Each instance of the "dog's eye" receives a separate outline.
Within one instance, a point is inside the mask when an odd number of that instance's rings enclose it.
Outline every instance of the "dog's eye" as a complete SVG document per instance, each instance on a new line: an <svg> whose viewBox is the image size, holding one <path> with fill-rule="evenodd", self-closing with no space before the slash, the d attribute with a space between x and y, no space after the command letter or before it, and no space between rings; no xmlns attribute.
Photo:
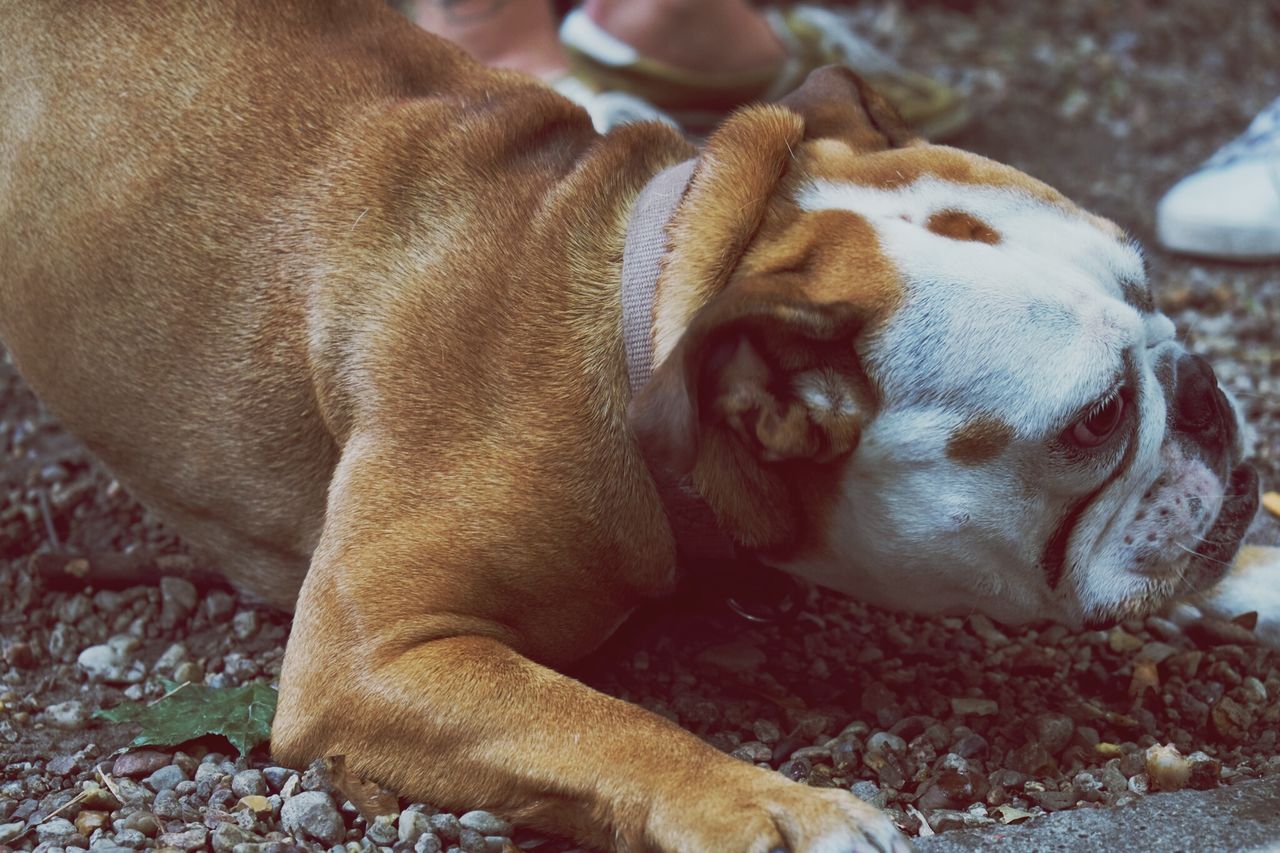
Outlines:
<svg viewBox="0 0 1280 853"><path fill-rule="evenodd" d="M1125 405L1123 395L1116 393L1098 404L1069 428L1068 433L1069 439L1078 446L1085 448L1095 447L1106 441L1115 431L1121 421Z"/></svg>

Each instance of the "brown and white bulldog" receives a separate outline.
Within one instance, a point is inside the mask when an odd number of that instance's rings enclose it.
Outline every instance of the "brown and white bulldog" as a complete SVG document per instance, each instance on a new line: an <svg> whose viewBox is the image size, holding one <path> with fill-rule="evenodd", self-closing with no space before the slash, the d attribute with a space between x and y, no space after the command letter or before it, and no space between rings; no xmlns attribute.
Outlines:
<svg viewBox="0 0 1280 853"><path fill-rule="evenodd" d="M1007 622L1051 616L1073 624L1146 612L1218 579L1257 506L1257 477L1241 461L1239 418L1204 361L1185 352L1153 305L1138 251L1119 229L1023 174L969 153L923 143L848 72L820 71L783 105L749 107L728 119L700 150L657 123L597 136L583 111L527 77L484 69L371 0L135 4L57 0L0 0L0 332L33 388L130 488L242 586L297 614L285 661L272 751L292 765L340 753L356 773L440 806L477 806L593 844L631 850L893 850L906 844L883 814L843 791L811 789L725 756L658 716L591 690L554 670L596 648L637 605L670 589L675 577L681 502L701 505L738 553L884 605L934 611L977 608Z"/></svg>

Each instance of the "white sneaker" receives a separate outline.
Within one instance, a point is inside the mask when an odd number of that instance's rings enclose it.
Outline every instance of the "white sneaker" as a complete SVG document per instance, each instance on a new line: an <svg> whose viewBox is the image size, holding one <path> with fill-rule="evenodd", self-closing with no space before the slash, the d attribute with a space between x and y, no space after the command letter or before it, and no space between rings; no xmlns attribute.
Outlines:
<svg viewBox="0 0 1280 853"><path fill-rule="evenodd" d="M1280 258L1280 101L1279 97L1261 112L1242 135L1222 147L1196 171L1181 180L1168 191L1157 207L1157 233L1160 243L1173 251L1222 259L1253 260Z"/></svg>

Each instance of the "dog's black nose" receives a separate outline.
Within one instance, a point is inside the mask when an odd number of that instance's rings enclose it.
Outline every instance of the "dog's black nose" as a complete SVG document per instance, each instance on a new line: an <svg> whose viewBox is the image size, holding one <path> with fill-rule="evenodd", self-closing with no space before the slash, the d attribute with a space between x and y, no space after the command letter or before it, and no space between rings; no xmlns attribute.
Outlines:
<svg viewBox="0 0 1280 853"><path fill-rule="evenodd" d="M1176 431L1186 434L1192 441L1206 452L1209 459L1216 460L1224 453L1234 434L1235 425L1230 406L1219 386L1215 373L1207 360L1197 355L1185 354L1179 357L1175 366L1175 379L1170 412L1172 426Z"/></svg>
<svg viewBox="0 0 1280 853"><path fill-rule="evenodd" d="M1218 386L1216 376L1207 360L1197 355L1184 354L1176 362L1176 377L1173 404L1174 427L1186 432L1200 432L1210 427L1217 416Z"/></svg>

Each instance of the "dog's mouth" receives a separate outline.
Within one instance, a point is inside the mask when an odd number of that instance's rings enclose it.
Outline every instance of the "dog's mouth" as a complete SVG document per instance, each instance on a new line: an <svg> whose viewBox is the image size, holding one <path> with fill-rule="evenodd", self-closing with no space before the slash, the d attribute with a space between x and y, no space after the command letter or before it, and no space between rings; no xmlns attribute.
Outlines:
<svg viewBox="0 0 1280 853"><path fill-rule="evenodd" d="M1105 629L1126 618L1141 617L1157 609L1172 598L1201 591L1218 582L1227 572L1257 512L1259 504L1259 479L1256 469L1247 464L1239 464L1229 475L1218 514L1208 530L1198 538L1199 542L1183 566L1179 570L1150 581L1145 592L1085 613L1083 623L1088 629Z"/></svg>
<svg viewBox="0 0 1280 853"><path fill-rule="evenodd" d="M1195 549L1184 574L1187 591L1199 590L1219 581L1229 568L1258 509L1259 503L1259 479L1256 469L1248 464L1241 464L1231 472L1218 516Z"/></svg>

